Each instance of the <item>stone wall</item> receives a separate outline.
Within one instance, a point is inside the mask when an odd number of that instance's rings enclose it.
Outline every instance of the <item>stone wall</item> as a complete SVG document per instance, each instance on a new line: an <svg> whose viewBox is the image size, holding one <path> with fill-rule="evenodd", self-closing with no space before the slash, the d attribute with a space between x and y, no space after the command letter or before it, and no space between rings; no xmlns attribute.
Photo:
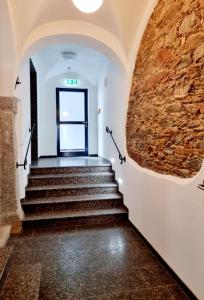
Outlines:
<svg viewBox="0 0 204 300"><path fill-rule="evenodd" d="M16 179L16 146L15 125L16 103L16 99L11 97L0 97L0 161L0 212L1 224L10 224L12 227L12 232L19 232L21 229L21 223L17 211L18 210L17 205Z"/></svg>
<svg viewBox="0 0 204 300"><path fill-rule="evenodd" d="M127 119L126 132L128 154L141 166L161 173L184 177L192 177L200 170L204 156L204 38L204 0L159 0L146 28L139 51L133 76Z"/></svg>

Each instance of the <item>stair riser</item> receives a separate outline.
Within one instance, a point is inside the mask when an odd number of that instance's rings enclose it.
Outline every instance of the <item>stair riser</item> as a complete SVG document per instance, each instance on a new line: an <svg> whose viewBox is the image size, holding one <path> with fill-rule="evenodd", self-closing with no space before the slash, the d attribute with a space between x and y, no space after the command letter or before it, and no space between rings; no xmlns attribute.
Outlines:
<svg viewBox="0 0 204 300"><path fill-rule="evenodd" d="M81 209L85 210L89 209L116 208L122 206L124 200L120 199L114 199L116 200L110 199L112 200L107 200L87 201L78 202L64 203L56 203L46 204L24 205L22 206L25 213L35 213L40 212L38 213L45 212L55 211L70 210L81 210Z"/></svg>
<svg viewBox="0 0 204 300"><path fill-rule="evenodd" d="M72 226L90 225L101 224L117 224L124 223L128 221L128 213L123 213L125 214L117 214L101 216L87 217L76 217L65 219L58 219L52 220L54 219L43 220L27 221L23 221L23 229L39 228L50 227L56 227L63 226L61 227Z"/></svg>
<svg viewBox="0 0 204 300"><path fill-rule="evenodd" d="M43 197L47 198L52 197L69 196L84 195L97 194L116 193L118 192L118 188L116 187L102 187L100 188L86 188L78 189L80 188L73 189L75 188L69 189L62 189L44 190L40 190L26 191L26 198L43 198Z"/></svg>
<svg viewBox="0 0 204 300"><path fill-rule="evenodd" d="M40 175L57 174L63 174L82 173L87 173L106 172L110 172L111 170L111 166L106 166L86 167L82 166L84 167L68 167L50 168L31 168L30 170L30 174L33 175Z"/></svg>
<svg viewBox="0 0 204 300"><path fill-rule="evenodd" d="M30 187L38 186L53 185L73 184L89 184L96 183L94 184L101 183L109 183L114 182L114 175L98 176L77 177L76 176L75 178L73 174L73 177L69 178L64 177L60 178L48 178L44 179L40 178L40 179L29 178L28 185Z"/></svg>

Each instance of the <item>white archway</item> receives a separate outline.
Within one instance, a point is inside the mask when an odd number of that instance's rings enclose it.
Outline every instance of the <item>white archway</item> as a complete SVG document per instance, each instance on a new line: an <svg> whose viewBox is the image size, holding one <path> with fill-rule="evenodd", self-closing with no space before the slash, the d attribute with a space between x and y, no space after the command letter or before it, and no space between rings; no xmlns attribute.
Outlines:
<svg viewBox="0 0 204 300"><path fill-rule="evenodd" d="M111 33L106 31L100 27L87 22L73 21L58 21L44 24L40 26L33 30L25 42L23 48L22 52L19 57L18 62L18 68L26 57L30 56L34 53L50 45L57 44L67 43L78 44L83 46L92 48L101 53L117 64L119 64L122 68L126 69L127 63L127 58L124 50L122 46L118 40Z"/></svg>
<svg viewBox="0 0 204 300"><path fill-rule="evenodd" d="M22 47L22 51L18 58L18 63L16 69L18 73L15 75L20 75L20 80L22 80L22 84L18 89L20 96L22 108L21 118L26 120L24 125L20 127L17 133L17 139L22 140L22 137L27 135L27 131L29 124L28 116L29 114L29 95L27 78L28 76L28 67L26 72L22 71L25 65L28 64L28 59L37 53L53 45L67 45L72 44L79 45L85 48L91 48L105 56L110 63L109 75L112 75L112 69L116 75L112 76L118 78L114 81L112 89L110 80L110 89L108 89L108 94L104 94L100 93L99 98L102 94L102 99L106 97L110 99L116 107L119 102L119 96L122 102L125 101L123 94L127 87L125 78L127 78L128 70L127 58L124 50L121 44L114 35L100 27L87 22L73 21L58 21L42 25L33 30ZM106 79L105 73L101 80L100 90L104 88L104 83ZM23 144L20 144L18 150L19 156L23 156ZM23 197L25 182L20 183L22 193L21 197ZM101 136L104 131L103 126L101 128ZM21 176L26 178L27 173ZM122 111L125 115L125 110ZM26 77L23 75L27 74ZM121 93L117 90L122 91Z"/></svg>

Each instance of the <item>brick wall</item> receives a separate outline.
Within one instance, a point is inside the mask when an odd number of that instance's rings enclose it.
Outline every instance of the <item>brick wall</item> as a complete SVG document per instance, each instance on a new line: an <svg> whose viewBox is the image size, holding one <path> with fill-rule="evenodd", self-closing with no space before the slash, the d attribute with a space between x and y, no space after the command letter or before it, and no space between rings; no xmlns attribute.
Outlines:
<svg viewBox="0 0 204 300"><path fill-rule="evenodd" d="M200 170L204 156L204 38L204 0L159 0L146 28L140 47L133 76L127 119L126 129L127 147L129 155L141 166L160 173L183 177L192 177Z"/></svg>

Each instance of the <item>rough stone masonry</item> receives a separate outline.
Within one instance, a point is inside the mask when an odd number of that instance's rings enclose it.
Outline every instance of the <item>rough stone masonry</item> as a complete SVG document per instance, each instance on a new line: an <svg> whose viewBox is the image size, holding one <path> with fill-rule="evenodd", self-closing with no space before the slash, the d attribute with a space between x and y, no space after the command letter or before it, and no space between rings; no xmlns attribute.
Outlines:
<svg viewBox="0 0 204 300"><path fill-rule="evenodd" d="M192 177L200 170L204 156L204 34L204 0L159 0L146 28L139 51L133 76L127 119L126 130L127 145L129 156L141 166L160 173L183 177Z"/></svg>

